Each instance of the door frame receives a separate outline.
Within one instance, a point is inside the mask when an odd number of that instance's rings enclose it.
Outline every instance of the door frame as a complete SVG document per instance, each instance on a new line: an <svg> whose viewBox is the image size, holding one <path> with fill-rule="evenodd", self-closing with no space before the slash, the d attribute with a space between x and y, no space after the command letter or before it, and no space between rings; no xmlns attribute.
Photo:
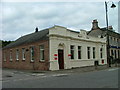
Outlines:
<svg viewBox="0 0 120 90"><path fill-rule="evenodd" d="M59 65L59 69L64 69L64 49L58 49L58 65ZM62 54L62 55L59 54ZM60 55L60 58L59 55ZM61 53L62 52L62 53ZM61 56L62 56L62 57Z"/></svg>

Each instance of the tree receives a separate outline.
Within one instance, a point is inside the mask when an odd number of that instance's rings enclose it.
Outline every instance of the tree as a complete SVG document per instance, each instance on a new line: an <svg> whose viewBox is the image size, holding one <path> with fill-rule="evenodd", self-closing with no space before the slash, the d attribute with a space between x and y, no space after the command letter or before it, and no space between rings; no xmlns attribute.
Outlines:
<svg viewBox="0 0 120 90"><path fill-rule="evenodd" d="M0 40L0 46L4 47L9 44L15 41L6 41Z"/></svg>

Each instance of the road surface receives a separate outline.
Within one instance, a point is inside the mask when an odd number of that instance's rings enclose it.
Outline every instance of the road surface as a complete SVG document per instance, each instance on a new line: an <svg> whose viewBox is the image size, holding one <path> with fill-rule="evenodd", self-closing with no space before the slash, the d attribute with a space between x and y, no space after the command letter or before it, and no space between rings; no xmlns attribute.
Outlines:
<svg viewBox="0 0 120 90"><path fill-rule="evenodd" d="M119 68L113 68L109 69L97 71L85 72L74 72L74 74L71 70L71 72L66 72L68 71L61 73L60 72L54 73L32 73L16 72L15 74L15 72L10 75L6 76L3 77L3 83L2 81L3 88L118 88L118 72Z"/></svg>

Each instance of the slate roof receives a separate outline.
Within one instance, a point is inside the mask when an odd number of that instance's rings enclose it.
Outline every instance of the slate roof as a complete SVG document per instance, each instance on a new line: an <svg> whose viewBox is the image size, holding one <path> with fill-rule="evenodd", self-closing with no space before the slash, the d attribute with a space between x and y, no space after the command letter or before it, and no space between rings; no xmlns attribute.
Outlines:
<svg viewBox="0 0 120 90"><path fill-rule="evenodd" d="M98 37L98 35L105 35L105 31L103 30L98 29L96 30L92 30L88 32L88 35L96 37Z"/></svg>
<svg viewBox="0 0 120 90"><path fill-rule="evenodd" d="M36 32L23 36L19 38L14 42L9 44L2 49L10 48L21 45L35 42L42 40L48 40L47 34L48 35L49 34L49 30L48 29L44 29L46 30L43 30Z"/></svg>
<svg viewBox="0 0 120 90"><path fill-rule="evenodd" d="M98 35L100 35L105 36L107 32L107 29L105 28L99 28L101 29L92 30L88 32L88 35L96 37L98 37ZM119 37L120 39L120 34L111 30L110 31L109 29L108 34L115 37Z"/></svg>

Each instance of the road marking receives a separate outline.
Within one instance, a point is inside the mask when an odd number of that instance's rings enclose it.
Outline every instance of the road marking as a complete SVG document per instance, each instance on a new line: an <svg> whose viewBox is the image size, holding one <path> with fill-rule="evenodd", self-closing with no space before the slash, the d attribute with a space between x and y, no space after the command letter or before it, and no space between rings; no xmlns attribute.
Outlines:
<svg viewBox="0 0 120 90"><path fill-rule="evenodd" d="M32 74L32 76L44 76L46 74Z"/></svg>
<svg viewBox="0 0 120 90"><path fill-rule="evenodd" d="M67 76L69 74L54 74L56 75L51 75L56 77L63 76Z"/></svg>
<svg viewBox="0 0 120 90"><path fill-rule="evenodd" d="M119 69L117 68L113 69L109 69L108 71L112 71L117 70Z"/></svg>
<svg viewBox="0 0 120 90"><path fill-rule="evenodd" d="M42 78L48 77L46 76L42 76Z"/></svg>

